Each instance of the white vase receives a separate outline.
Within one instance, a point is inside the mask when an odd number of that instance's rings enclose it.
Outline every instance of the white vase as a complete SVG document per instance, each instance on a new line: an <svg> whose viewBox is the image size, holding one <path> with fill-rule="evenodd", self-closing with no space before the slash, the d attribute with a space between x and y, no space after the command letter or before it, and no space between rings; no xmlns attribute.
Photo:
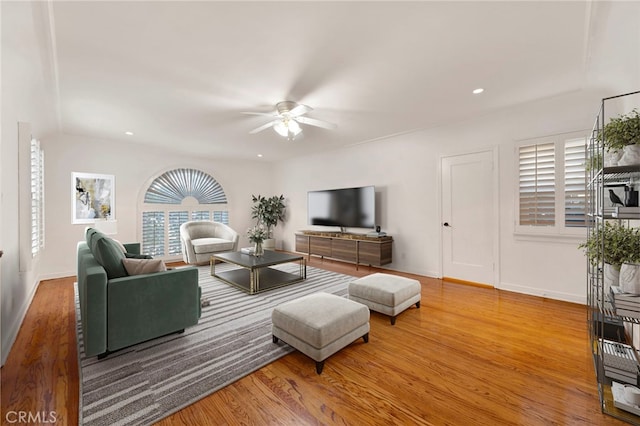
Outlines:
<svg viewBox="0 0 640 426"><path fill-rule="evenodd" d="M606 263L604 265L604 288L605 294L609 294L611 286L616 286L620 285L619 279L620 275L620 268L610 264Z"/></svg>
<svg viewBox="0 0 640 426"><path fill-rule="evenodd" d="M270 239L265 239L263 243L263 248L266 250L275 250L275 242L276 242L274 238L268 238Z"/></svg>
<svg viewBox="0 0 640 426"><path fill-rule="evenodd" d="M618 166L635 165L640 163L640 145L635 144L633 145L628 145L623 148L623 154L618 162Z"/></svg>
<svg viewBox="0 0 640 426"><path fill-rule="evenodd" d="M640 264L633 264L623 263L620 270L620 287L624 292L636 294L640 294Z"/></svg>
<svg viewBox="0 0 640 426"><path fill-rule="evenodd" d="M619 160L623 153L622 151L605 151L604 156L604 167L614 167L618 165Z"/></svg>

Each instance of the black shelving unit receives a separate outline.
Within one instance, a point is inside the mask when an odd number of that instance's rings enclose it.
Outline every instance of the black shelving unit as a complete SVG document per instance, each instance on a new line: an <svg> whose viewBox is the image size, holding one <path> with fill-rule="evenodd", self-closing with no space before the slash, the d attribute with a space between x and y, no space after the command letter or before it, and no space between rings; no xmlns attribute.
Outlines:
<svg viewBox="0 0 640 426"><path fill-rule="evenodd" d="M593 352L594 364L602 412L632 424L640 425L640 409L620 402L620 391L625 384L639 385L640 367L638 349L633 346L633 338L634 328L640 327L640 318L617 315L610 289L605 287L605 271L604 256L599 256L595 262L587 261L587 295L590 347ZM588 234L603 232L606 221L614 221L625 226L637 226L639 221L616 218L605 206L608 196L604 189L612 186L640 182L640 164L628 166L604 167L606 133L605 130L606 110L612 102L619 102L623 99L637 101L640 106L640 91L603 99L590 137L587 144L587 164L591 165L587 177L587 186ZM600 248L604 254L604 242ZM601 161L594 161L597 157Z"/></svg>

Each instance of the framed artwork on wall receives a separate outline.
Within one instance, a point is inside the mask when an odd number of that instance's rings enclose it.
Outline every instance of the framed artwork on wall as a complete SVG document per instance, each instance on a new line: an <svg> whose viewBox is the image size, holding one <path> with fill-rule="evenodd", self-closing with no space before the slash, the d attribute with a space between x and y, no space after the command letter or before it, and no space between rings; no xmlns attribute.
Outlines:
<svg viewBox="0 0 640 426"><path fill-rule="evenodd" d="M80 224L93 223L97 220L115 220L115 177L111 175L88 173L72 172L72 224Z"/></svg>

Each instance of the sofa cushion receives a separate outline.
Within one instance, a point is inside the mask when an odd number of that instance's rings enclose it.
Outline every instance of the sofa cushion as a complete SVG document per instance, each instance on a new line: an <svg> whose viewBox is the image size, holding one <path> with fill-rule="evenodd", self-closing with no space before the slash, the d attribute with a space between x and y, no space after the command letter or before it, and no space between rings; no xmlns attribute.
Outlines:
<svg viewBox="0 0 640 426"><path fill-rule="evenodd" d="M94 256L100 265L105 269L108 279L118 278L126 276L128 275L122 263L125 256L119 246L110 238L99 232L98 232L92 236L91 241L92 244L90 248Z"/></svg>
<svg viewBox="0 0 640 426"><path fill-rule="evenodd" d="M193 249L196 254L201 254L233 250L234 246L234 242L228 240L217 238L201 238L192 240Z"/></svg>
<svg viewBox="0 0 640 426"><path fill-rule="evenodd" d="M129 276L153 273L167 271L166 266L161 259L142 259L124 258L122 262Z"/></svg>
<svg viewBox="0 0 640 426"><path fill-rule="evenodd" d="M94 228L88 227L85 232L85 238L87 245L91 251L93 237L97 234L101 234L99 233L101 232Z"/></svg>

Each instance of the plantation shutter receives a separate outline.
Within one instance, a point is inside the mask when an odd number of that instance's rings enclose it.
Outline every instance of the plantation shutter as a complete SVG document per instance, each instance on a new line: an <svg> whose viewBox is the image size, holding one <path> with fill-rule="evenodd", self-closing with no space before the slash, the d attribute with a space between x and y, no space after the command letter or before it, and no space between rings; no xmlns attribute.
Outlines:
<svg viewBox="0 0 640 426"><path fill-rule="evenodd" d="M169 211L169 226L168 230L169 248L169 255L173 256L182 254L180 237L179 230L181 224L187 222L189 219L189 211Z"/></svg>
<svg viewBox="0 0 640 426"><path fill-rule="evenodd" d="M586 156L586 140L583 138L579 138L565 141L564 151L565 161L564 177L565 185L565 198L564 202L565 216L565 227L582 227L586 226L586 172L585 168Z"/></svg>
<svg viewBox="0 0 640 426"><path fill-rule="evenodd" d="M214 211L213 214L213 220L227 225L229 224L229 220L228 211Z"/></svg>
<svg viewBox="0 0 640 426"><path fill-rule="evenodd" d="M30 146L30 181L31 203L31 251L33 257L44 247L44 153L40 146L40 142L32 138Z"/></svg>
<svg viewBox="0 0 640 426"><path fill-rule="evenodd" d="M555 226L555 144L553 142L519 147L519 224L526 226Z"/></svg>
<svg viewBox="0 0 640 426"><path fill-rule="evenodd" d="M229 220L228 211L224 210L218 211L212 209L225 209L227 202L226 196L220 184L211 176L199 170L193 169L181 168L168 171L153 180L144 195L144 203L142 214L142 229L143 253L155 256L175 257L182 254L182 249L179 232L180 225L190 220L213 220L228 224Z"/></svg>
<svg viewBox="0 0 640 426"><path fill-rule="evenodd" d="M142 248L141 252L153 256L165 256L165 213L161 211L146 211L142 213Z"/></svg>

